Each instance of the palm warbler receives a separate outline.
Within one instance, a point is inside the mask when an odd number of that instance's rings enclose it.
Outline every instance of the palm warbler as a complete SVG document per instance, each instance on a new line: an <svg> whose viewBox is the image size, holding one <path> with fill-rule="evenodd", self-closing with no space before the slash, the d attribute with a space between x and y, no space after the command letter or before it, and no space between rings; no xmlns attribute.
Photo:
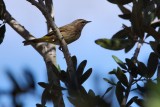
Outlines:
<svg viewBox="0 0 160 107"><path fill-rule="evenodd" d="M87 23L91 22L92 21L87 21L83 19L78 19L69 24L63 26L59 28L59 29L67 44L69 44L77 40L80 36L83 28ZM32 43L46 42L51 43L58 45L60 45L60 43L58 39L55 35L54 31L51 31L51 32L47 34L41 38L34 39L30 40L23 41L24 45L30 45Z"/></svg>

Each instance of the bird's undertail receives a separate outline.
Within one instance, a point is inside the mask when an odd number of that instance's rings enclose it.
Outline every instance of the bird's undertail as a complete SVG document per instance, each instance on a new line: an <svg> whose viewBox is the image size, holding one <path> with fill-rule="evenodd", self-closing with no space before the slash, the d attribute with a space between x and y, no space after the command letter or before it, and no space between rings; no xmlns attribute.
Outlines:
<svg viewBox="0 0 160 107"><path fill-rule="evenodd" d="M40 39L32 39L34 40L29 40L23 41L24 45L24 46L29 45L33 44L31 43L35 43L46 42L44 40Z"/></svg>

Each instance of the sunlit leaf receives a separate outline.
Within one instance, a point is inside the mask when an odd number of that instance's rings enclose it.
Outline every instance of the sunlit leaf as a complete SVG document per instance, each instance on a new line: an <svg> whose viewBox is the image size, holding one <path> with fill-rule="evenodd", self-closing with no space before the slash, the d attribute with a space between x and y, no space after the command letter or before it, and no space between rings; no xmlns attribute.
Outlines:
<svg viewBox="0 0 160 107"><path fill-rule="evenodd" d="M112 56L113 58L119 66L123 68L123 69L127 69L125 63L123 62L117 57L113 55Z"/></svg>
<svg viewBox="0 0 160 107"><path fill-rule="evenodd" d="M99 39L95 41L95 43L106 49L115 50L121 50L125 48L129 45L130 45L131 41L130 43L130 40L126 39Z"/></svg>

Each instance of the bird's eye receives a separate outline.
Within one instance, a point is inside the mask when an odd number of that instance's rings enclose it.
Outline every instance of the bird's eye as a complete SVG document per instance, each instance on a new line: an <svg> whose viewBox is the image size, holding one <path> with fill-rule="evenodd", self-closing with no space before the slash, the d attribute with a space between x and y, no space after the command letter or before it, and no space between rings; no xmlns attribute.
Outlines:
<svg viewBox="0 0 160 107"><path fill-rule="evenodd" d="M84 21L80 22L83 24L86 24L86 22Z"/></svg>

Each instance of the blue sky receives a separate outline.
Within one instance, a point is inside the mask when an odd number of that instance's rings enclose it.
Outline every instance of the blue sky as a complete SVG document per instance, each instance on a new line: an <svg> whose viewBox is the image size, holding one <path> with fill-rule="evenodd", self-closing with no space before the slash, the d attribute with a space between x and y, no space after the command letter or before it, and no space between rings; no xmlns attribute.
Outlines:
<svg viewBox="0 0 160 107"><path fill-rule="evenodd" d="M55 18L57 26L61 26L69 23L76 19L81 18L92 21L92 22L86 25L79 40L73 43L68 46L70 51L71 55L76 55L79 63L80 62L85 59L88 61L86 69L93 67L93 72L91 76L88 81L84 83L84 87L88 90L91 89L95 90L99 90L104 93L107 87L108 87L106 82L103 81L103 78L108 76L107 72L112 70L112 69L118 67L114 61L111 56L114 55L118 57L123 61L126 57L129 58L133 57L134 50L126 54L122 51L114 51L106 50L96 45L94 41L99 38L109 38L115 33L121 29L122 23L125 24L130 25L130 23L126 21L120 19L117 15L121 13L117 6L110 3L105 0L54 0ZM27 66L34 70L34 75L36 75L37 82L45 81L44 76L46 74L45 69L45 65L42 57L30 46L23 46L22 42L24 39L15 32L11 27L7 25L7 30L5 38L3 42L0 47L1 51L0 56L1 61L0 62L0 77L1 81L6 81L6 84L0 84L2 86L6 88L10 87L10 84L4 72L7 66L14 70L17 76L22 76L21 68ZM38 9L29 3L25 0L4 0L7 9L17 21L23 25L27 29L36 37L40 37L46 34L47 30L46 29L45 19L44 18ZM66 64L62 52L57 49L57 60L62 69L66 69ZM141 52L138 60L146 61L146 57L151 50L149 46L145 46L141 49L146 51ZM99 76L98 80L101 82L98 86L93 83L93 78L98 75ZM40 102L35 100L30 106L34 106L34 104ZM38 90L42 90L40 87Z"/></svg>

